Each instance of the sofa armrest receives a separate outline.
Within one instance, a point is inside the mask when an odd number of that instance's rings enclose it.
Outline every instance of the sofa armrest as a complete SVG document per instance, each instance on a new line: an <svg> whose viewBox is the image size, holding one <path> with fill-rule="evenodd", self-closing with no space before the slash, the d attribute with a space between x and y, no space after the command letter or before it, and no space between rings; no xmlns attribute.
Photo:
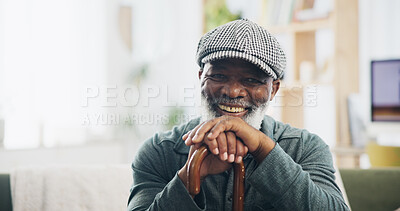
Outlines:
<svg viewBox="0 0 400 211"><path fill-rule="evenodd" d="M340 171L343 182L349 201L352 211L363 210L395 210L400 207L400 168L378 168L376 169L340 169Z"/></svg>

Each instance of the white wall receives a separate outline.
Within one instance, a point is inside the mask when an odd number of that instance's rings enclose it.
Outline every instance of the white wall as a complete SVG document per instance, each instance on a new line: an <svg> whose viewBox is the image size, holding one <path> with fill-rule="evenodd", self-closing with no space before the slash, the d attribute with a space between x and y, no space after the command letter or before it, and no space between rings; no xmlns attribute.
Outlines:
<svg viewBox="0 0 400 211"><path fill-rule="evenodd" d="M151 61L149 70L149 74L143 84L143 92L147 92L146 87L152 87L156 89L158 94L148 100L143 98L138 107L133 108L139 112L148 116L167 114L168 110L175 106L180 106L184 105L182 95L184 87L189 92L196 93L196 91L189 89L196 87L198 83L197 73L199 68L195 61L195 57L198 41L202 34L202 1L198 0L194 1L176 0L167 1L153 0L137 3L144 7L137 10L137 16L134 16L134 25L136 24L141 27L136 28L134 43L134 49L136 44L137 49L133 53L133 57L138 57L143 62ZM139 125L141 133L141 137L148 137L155 131L164 129L161 123L157 122L156 124L145 124ZM183 106L187 113L190 114L195 114L195 106Z"/></svg>

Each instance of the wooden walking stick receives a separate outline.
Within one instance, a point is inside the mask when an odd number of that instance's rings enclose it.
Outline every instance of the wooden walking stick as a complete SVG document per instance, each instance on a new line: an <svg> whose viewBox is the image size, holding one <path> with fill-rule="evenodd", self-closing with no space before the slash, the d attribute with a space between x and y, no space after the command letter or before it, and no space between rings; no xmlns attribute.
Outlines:
<svg viewBox="0 0 400 211"><path fill-rule="evenodd" d="M192 196L197 195L200 191L200 168L202 163L204 159L208 154L208 150L206 146L202 146L195 151L190 159L187 171L188 181L189 192ZM233 164L234 166L234 178L233 199L233 211L243 211L244 201L244 184L245 170L244 166L243 161L237 165L237 163Z"/></svg>

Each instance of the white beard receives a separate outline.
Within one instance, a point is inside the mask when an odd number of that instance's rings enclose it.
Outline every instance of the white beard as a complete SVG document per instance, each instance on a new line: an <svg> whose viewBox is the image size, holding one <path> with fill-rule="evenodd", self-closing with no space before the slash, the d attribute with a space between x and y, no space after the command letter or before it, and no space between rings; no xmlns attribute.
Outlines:
<svg viewBox="0 0 400 211"><path fill-rule="evenodd" d="M263 120L269 105L269 98L267 102L267 103L264 104L258 107L250 113L244 115L243 120L251 126L258 130L261 128L262 120ZM206 99L202 94L201 97L201 103L200 110L201 118L201 122L207 121L215 118L218 117L216 111L211 110L210 105L209 107L208 102Z"/></svg>

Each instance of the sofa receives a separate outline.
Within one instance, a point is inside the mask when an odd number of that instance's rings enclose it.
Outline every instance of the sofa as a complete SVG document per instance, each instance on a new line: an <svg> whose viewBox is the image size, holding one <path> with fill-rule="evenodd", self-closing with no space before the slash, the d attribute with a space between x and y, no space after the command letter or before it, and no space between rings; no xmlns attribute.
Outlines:
<svg viewBox="0 0 400 211"><path fill-rule="evenodd" d="M359 169L340 169L340 172L344 187L351 207L353 211L363 210L384 211L392 211L400 208L400 167L387 167L383 168L375 168L363 170Z"/></svg>
<svg viewBox="0 0 400 211"><path fill-rule="evenodd" d="M11 211L12 209L11 195L10 182L10 178L9 174L0 174L0 210L3 211Z"/></svg>
<svg viewBox="0 0 400 211"><path fill-rule="evenodd" d="M0 211L7 211L11 210L18 211L23 211L27 210L34 211L47 211L94 210L99 211L122 210L126 210L127 203L132 183L132 174L130 164L105 164L103 165L70 165L32 166L20 167L13 170L11 174L0 174Z"/></svg>
<svg viewBox="0 0 400 211"><path fill-rule="evenodd" d="M364 210L397 210L400 206L400 168L381 168L377 169L369 169L365 170L357 169L340 169L340 173L351 208L353 211ZM0 211L11 211L12 207L10 185L10 174L0 174ZM127 185L126 190L122 190L125 195L125 191L128 190L130 181L125 179L124 183ZM127 198L122 197L123 204L126 202ZM123 189L123 183L117 188ZM84 210L92 210L86 208Z"/></svg>

